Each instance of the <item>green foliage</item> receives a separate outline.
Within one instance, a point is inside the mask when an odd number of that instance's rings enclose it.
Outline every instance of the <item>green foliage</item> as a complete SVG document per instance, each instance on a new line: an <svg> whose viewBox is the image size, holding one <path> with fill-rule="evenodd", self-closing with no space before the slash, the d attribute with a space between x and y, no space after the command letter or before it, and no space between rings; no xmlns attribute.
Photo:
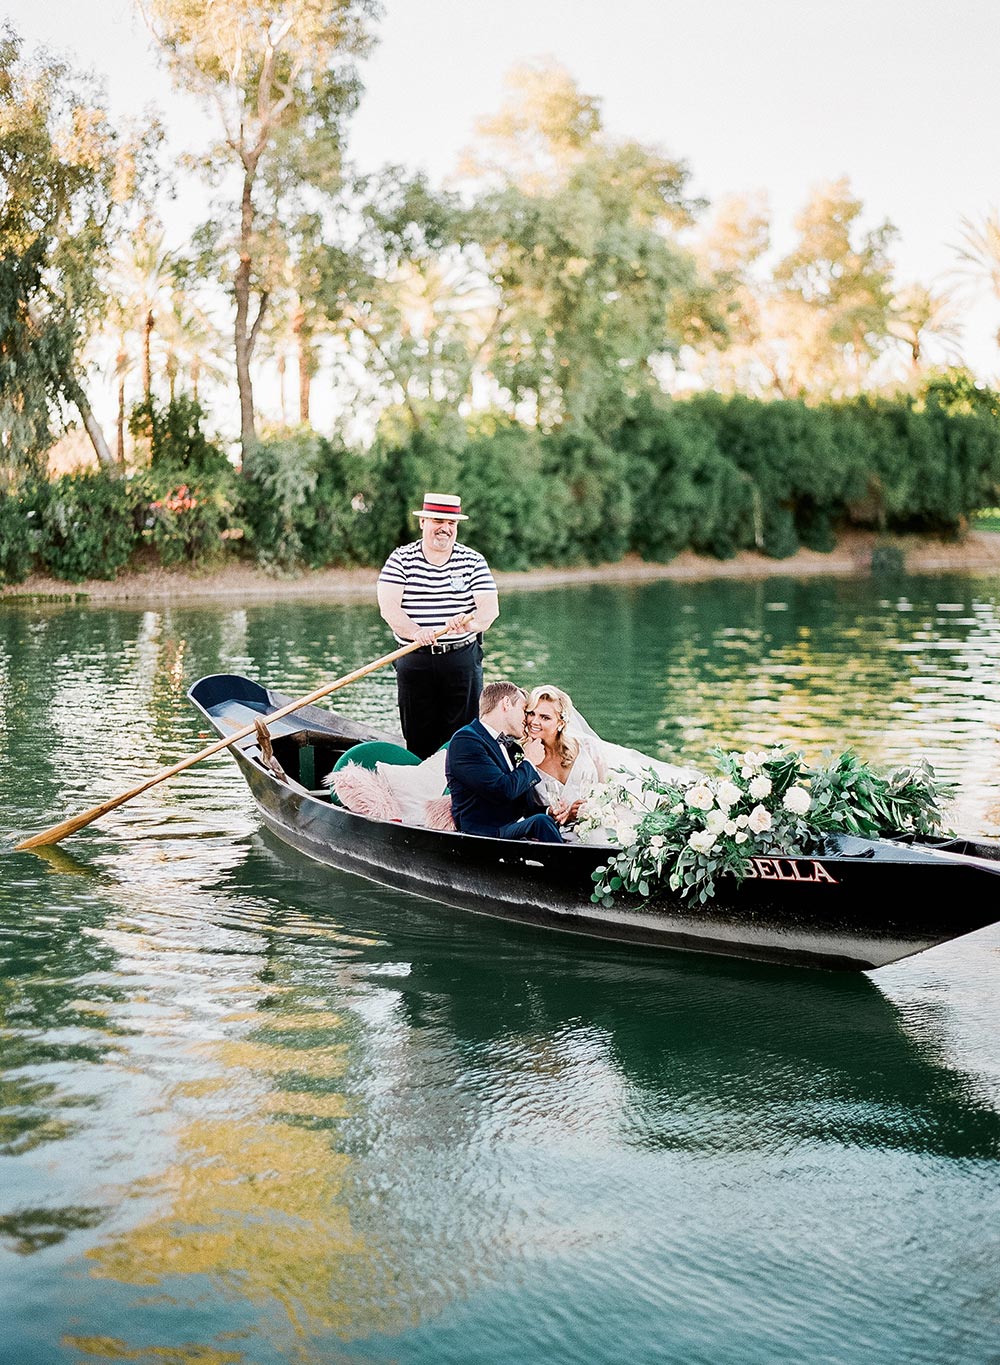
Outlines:
<svg viewBox="0 0 1000 1365"><path fill-rule="evenodd" d="M939 831L942 822L941 805L951 794L951 788L937 779L931 766L923 761L895 769L886 774L877 772L851 752L841 754L808 774L812 799L811 822L817 831L843 832L869 838L902 834L933 835Z"/></svg>
<svg viewBox="0 0 1000 1365"><path fill-rule="evenodd" d="M168 567L183 564L198 566L211 562L221 556L229 542L242 538L242 528L234 524L233 474L230 470L213 479L210 474L190 483L176 483L172 477L162 478L146 477L140 481L146 493L143 540L154 547L161 562Z"/></svg>
<svg viewBox="0 0 1000 1365"><path fill-rule="evenodd" d="M420 532L413 514L428 489L459 491L471 516L467 537L497 569L614 561L629 553L662 562L686 549L723 558L752 547L779 559L803 545L829 551L842 525L866 525L888 534L918 531L958 534L979 509L1000 506L1000 421L987 411L910 399L856 399L813 409L795 400L770 403L705 393L674 403L642 396L606 438L584 424L567 424L549 434L497 413L480 414L469 427L427 405L416 427L407 408L389 410L370 450L356 451L305 429L275 434L248 454L240 477L201 429L199 409L187 399L137 409L132 425L152 441L151 467L133 480L133 492L146 498L144 538L168 564L208 560L243 535L257 562L278 570L352 564L379 565L395 545L414 540ZM17 535L17 517L7 510L5 524L12 547ZM23 558L11 548L8 573L19 573Z"/></svg>
<svg viewBox="0 0 1000 1365"><path fill-rule="evenodd" d="M158 477L187 476L219 479L232 468L224 452L206 436L203 429L204 411L196 401L186 396L177 396L164 406L152 398L135 406L129 418L129 430L133 436L144 438L149 442L151 471Z"/></svg>
<svg viewBox="0 0 1000 1365"><path fill-rule="evenodd" d="M103 297L99 271L108 258L109 244L130 202L134 202L159 131L154 123L130 139L111 125L94 82L74 75L66 65L42 54L33 61L22 58L20 41L7 26L0 30L0 296L0 460L10 470L41 470L42 459L64 417L63 401L87 406L80 384L80 354L87 338L100 321Z"/></svg>
<svg viewBox="0 0 1000 1365"><path fill-rule="evenodd" d="M584 827L605 830L605 837L621 844L623 850L594 872L593 901L610 905L616 892L649 897L665 889L702 903L714 895L719 876L746 877L752 856L800 857L820 848L828 835L848 834L869 838L935 834L942 824L942 804L952 793L925 762L881 774L849 751L817 767L806 766L800 753L780 748L714 754L720 777L704 777L683 785L667 783L650 771L638 791L613 779L587 803Z"/></svg>
<svg viewBox="0 0 1000 1365"><path fill-rule="evenodd" d="M236 511L238 475L222 450L204 434L203 413L197 401L181 395L162 406L154 398L136 405L130 417L131 434L149 441L150 465L134 481L146 498L142 534L143 541L154 548L163 565L202 565L218 558L231 543L241 540L244 533Z"/></svg>
<svg viewBox="0 0 1000 1365"><path fill-rule="evenodd" d="M38 536L36 513L32 504L33 500L27 492L0 489L0 583L20 583L31 573Z"/></svg>
<svg viewBox="0 0 1000 1365"><path fill-rule="evenodd" d="M510 78L511 95L497 116L479 123L486 140L478 167L484 185L469 213L469 231L482 250L499 305L488 351L488 371L515 408L529 401L543 430L568 420L606 434L628 398L654 387L650 359L676 352L683 338L674 318L692 310L697 287L694 259L677 241L677 231L690 226L702 203L689 197L687 165L636 142L610 139L603 130L597 102L581 93L564 69L544 63L519 69Z"/></svg>
<svg viewBox="0 0 1000 1365"><path fill-rule="evenodd" d="M549 484L550 542L550 563L600 563L620 559L629 547L633 509L626 452L614 447L586 428L568 425L544 441L542 470Z"/></svg>
<svg viewBox="0 0 1000 1365"><path fill-rule="evenodd" d="M995 504L1000 489L1000 421L983 410L970 411L933 401L923 404L904 399L871 399L857 399L834 412L849 424L852 441L852 460L858 475L855 487L867 480L866 492L855 507L848 507L852 520L887 530L957 534L977 509Z"/></svg>
<svg viewBox="0 0 1000 1365"><path fill-rule="evenodd" d="M142 492L135 484L100 471L64 475L48 484L36 484L39 527L38 554L44 569L57 578L77 583L88 578L112 579L126 563L137 544Z"/></svg>
<svg viewBox="0 0 1000 1365"><path fill-rule="evenodd" d="M977 414L988 417L1000 418L1000 393L977 381L970 371L963 368L955 367L931 373L919 390L918 397L927 407L935 407L949 414Z"/></svg>
<svg viewBox="0 0 1000 1365"><path fill-rule="evenodd" d="M628 471L634 515L629 545L646 559L665 562L684 549L691 548L725 558L753 543L756 508L752 485L723 453L711 427L697 419L690 404L659 405L646 402L631 416L612 439L628 452Z"/></svg>
<svg viewBox="0 0 1000 1365"><path fill-rule="evenodd" d="M245 461L239 501L252 552L263 566L282 571L355 562L374 562L386 540L371 523L370 507L376 500L373 492L379 460L348 452L343 446L304 430L272 437L259 443Z"/></svg>
<svg viewBox="0 0 1000 1365"><path fill-rule="evenodd" d="M545 467L545 440L537 430L525 428L505 417L481 419L477 430L462 451L460 481L451 486L461 489L464 509L470 516L469 539L495 569L515 571L558 562L569 522L569 489L549 476Z"/></svg>

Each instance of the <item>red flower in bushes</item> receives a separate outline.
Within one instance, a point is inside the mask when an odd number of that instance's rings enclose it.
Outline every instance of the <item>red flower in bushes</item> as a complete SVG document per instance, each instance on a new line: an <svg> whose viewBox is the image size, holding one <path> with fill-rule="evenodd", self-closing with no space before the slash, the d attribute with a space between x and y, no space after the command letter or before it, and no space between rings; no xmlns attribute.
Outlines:
<svg viewBox="0 0 1000 1365"><path fill-rule="evenodd" d="M194 510L198 505L197 499L193 497L188 485L182 484L162 499L150 503L151 510L163 511L178 513Z"/></svg>

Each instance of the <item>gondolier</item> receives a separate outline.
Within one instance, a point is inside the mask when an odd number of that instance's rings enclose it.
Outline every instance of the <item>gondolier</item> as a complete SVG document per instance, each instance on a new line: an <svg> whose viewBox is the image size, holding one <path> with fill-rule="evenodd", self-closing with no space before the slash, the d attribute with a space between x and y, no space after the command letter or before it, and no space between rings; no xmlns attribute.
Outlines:
<svg viewBox="0 0 1000 1365"><path fill-rule="evenodd" d="M378 576L377 595L380 612L400 645L419 640L421 648L395 662L400 723L407 747L421 758L429 757L459 729L478 715L478 701L482 686L482 636L499 614L497 587L485 558L457 540L458 522L469 519L461 510L461 498L450 494L426 493L421 510L411 513L419 518L421 539L393 550ZM446 626L447 633L435 641L434 632Z"/></svg>

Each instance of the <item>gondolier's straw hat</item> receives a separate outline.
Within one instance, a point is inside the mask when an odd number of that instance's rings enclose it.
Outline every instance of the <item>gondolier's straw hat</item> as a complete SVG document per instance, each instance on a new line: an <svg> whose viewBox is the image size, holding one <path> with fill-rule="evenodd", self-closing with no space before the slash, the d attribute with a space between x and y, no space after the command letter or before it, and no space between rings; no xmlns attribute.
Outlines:
<svg viewBox="0 0 1000 1365"><path fill-rule="evenodd" d="M458 496L435 493L425 493L423 509L411 513L419 517L428 517L441 520L465 520L469 518L461 512L461 500Z"/></svg>

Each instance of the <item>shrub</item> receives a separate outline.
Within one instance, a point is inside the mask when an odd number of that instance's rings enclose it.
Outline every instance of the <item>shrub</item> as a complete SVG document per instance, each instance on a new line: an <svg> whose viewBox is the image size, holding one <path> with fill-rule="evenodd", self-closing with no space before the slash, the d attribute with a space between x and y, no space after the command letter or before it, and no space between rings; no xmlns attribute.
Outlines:
<svg viewBox="0 0 1000 1365"><path fill-rule="evenodd" d="M50 483L37 485L38 552L44 567L57 578L77 583L87 578L113 579L129 558L138 541L137 527L142 500L141 489L126 480L100 470L65 475Z"/></svg>
<svg viewBox="0 0 1000 1365"><path fill-rule="evenodd" d="M241 540L245 531L236 514L236 471L222 449L207 437L203 429L204 414L197 401L180 395L164 406L151 399L138 405L131 414L130 431L150 443L150 465L135 481L146 501L142 522L142 538L155 549L163 565L189 564L200 565L218 557L230 542Z"/></svg>
<svg viewBox="0 0 1000 1365"><path fill-rule="evenodd" d="M278 435L259 443L245 462L240 492L242 513L254 553L262 565L289 571L301 565L317 567L354 561L376 547L367 545L364 531L358 529L375 500L368 474L371 461L305 429Z"/></svg>
<svg viewBox="0 0 1000 1365"><path fill-rule="evenodd" d="M623 449L610 445L593 432L581 426L568 426L544 438L542 470L552 491L559 490L560 524L552 521L553 562L582 562L597 563L619 560L629 548L633 515L632 492L628 478L628 455Z"/></svg>
<svg viewBox="0 0 1000 1365"><path fill-rule="evenodd" d="M141 482L145 493L143 539L155 548L162 563L167 566L187 563L195 566L216 559L230 541L242 538L242 529L234 525L234 504L232 495L233 471L229 470L218 477L203 476L197 483L175 483L173 474L161 479L149 476Z"/></svg>
<svg viewBox="0 0 1000 1365"><path fill-rule="evenodd" d="M133 436L148 440L150 448L150 469L166 475L175 474L179 480L186 476L219 478L231 466L227 457L217 444L208 439L203 430L204 411L194 399L182 395L174 398L164 407L153 399L146 400L135 407L130 415L129 428Z"/></svg>
<svg viewBox="0 0 1000 1365"><path fill-rule="evenodd" d="M566 488L544 472L545 439L537 430L525 428L505 418L484 422L462 451L462 466L459 478L464 510L470 515L471 539L476 549L483 553L493 568L512 571L559 562L566 557L570 515L569 498Z"/></svg>
<svg viewBox="0 0 1000 1365"><path fill-rule="evenodd" d="M679 403L664 407L646 406L625 423L615 439L628 450L628 473L634 511L630 546L648 560L665 561L689 547L725 558L755 541L755 507L752 485L721 452L711 429L696 420L688 404Z"/></svg>
<svg viewBox="0 0 1000 1365"><path fill-rule="evenodd" d="M28 491L0 490L0 583L21 583L29 575L33 566L37 537L37 515L31 504L32 500Z"/></svg>

